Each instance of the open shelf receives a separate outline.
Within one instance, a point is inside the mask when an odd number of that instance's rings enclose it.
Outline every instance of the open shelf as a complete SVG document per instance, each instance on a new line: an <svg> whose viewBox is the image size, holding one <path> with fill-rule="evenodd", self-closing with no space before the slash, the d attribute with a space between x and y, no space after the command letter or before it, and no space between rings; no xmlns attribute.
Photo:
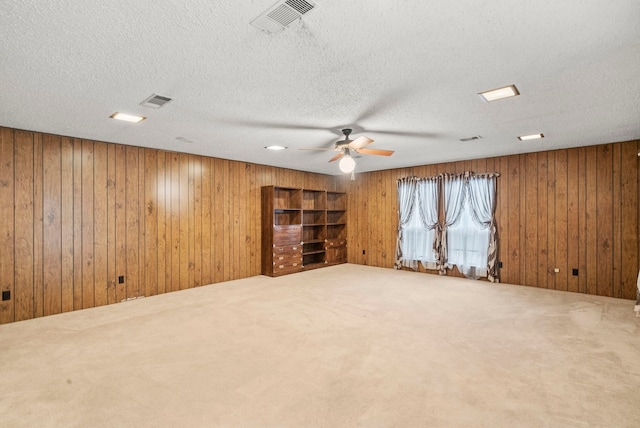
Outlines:
<svg viewBox="0 0 640 428"><path fill-rule="evenodd" d="M327 210L346 210L346 203L347 199L346 197L346 193L342 192L333 192L327 191Z"/></svg>
<svg viewBox="0 0 640 428"><path fill-rule="evenodd" d="M325 265L325 256L324 252L317 252L319 253L303 254L303 268L312 268L314 265L318 267Z"/></svg>
<svg viewBox="0 0 640 428"><path fill-rule="evenodd" d="M346 222L346 211L342 210L338 211L327 211L326 213L327 219L327 223L330 224L345 224Z"/></svg>
<svg viewBox="0 0 640 428"><path fill-rule="evenodd" d="M305 251L303 252L303 256L311 255L316 254L324 254L325 252L324 248L323 250Z"/></svg>
<svg viewBox="0 0 640 428"><path fill-rule="evenodd" d="M324 225L303 225L303 232L302 241L305 242L320 240L324 241L326 238L326 229Z"/></svg>
<svg viewBox="0 0 640 428"><path fill-rule="evenodd" d="M304 189L302 192L302 208L306 210L325 210L327 202L326 192L319 190L311 190Z"/></svg>
<svg viewBox="0 0 640 428"><path fill-rule="evenodd" d="M310 240L304 241L304 244L312 244L319 243L323 243L326 241L323 239L316 239L314 240Z"/></svg>
<svg viewBox="0 0 640 428"><path fill-rule="evenodd" d="M315 240L317 241L309 242L304 242L303 245L303 254L307 254L323 252L325 251L325 242L320 240Z"/></svg>
<svg viewBox="0 0 640 428"><path fill-rule="evenodd" d="M324 225L326 222L326 213L323 209L322 211L316 210L304 210L303 213L303 224L308 225L320 225L320 224Z"/></svg>
<svg viewBox="0 0 640 428"><path fill-rule="evenodd" d="M275 209L302 209L302 193L301 189L290 188L274 187L273 192L273 205Z"/></svg>
<svg viewBox="0 0 640 428"><path fill-rule="evenodd" d="M344 224L330 224L332 225L327 225L327 232L326 239L344 239L347 237L346 234L346 225Z"/></svg>
<svg viewBox="0 0 640 428"><path fill-rule="evenodd" d="M274 209L274 225L284 225L301 224L301 210L283 209Z"/></svg>

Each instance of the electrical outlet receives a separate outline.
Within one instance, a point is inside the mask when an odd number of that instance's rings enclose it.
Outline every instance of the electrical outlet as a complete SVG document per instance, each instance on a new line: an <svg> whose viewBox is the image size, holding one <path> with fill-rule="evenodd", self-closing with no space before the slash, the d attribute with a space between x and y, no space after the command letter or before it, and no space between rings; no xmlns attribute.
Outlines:
<svg viewBox="0 0 640 428"><path fill-rule="evenodd" d="M579 270L575 268L573 269L572 270L572 275L574 276L578 276L579 274Z"/></svg>
<svg viewBox="0 0 640 428"><path fill-rule="evenodd" d="M362 253L364 256L366 253L366 252L363 248Z"/></svg>
<svg viewBox="0 0 640 428"><path fill-rule="evenodd" d="M504 262L500 261L498 263L498 268L503 268L503 263Z"/></svg>
<svg viewBox="0 0 640 428"><path fill-rule="evenodd" d="M118 279L118 283L120 284L124 284L125 281L125 277L123 276L119 276Z"/></svg>
<svg viewBox="0 0 640 428"><path fill-rule="evenodd" d="M7 301L11 299L11 294L10 290L5 290L3 291L2 292L2 301Z"/></svg>
<svg viewBox="0 0 640 428"><path fill-rule="evenodd" d="M560 269L559 268L555 268L554 271L555 273L559 273L560 271Z"/></svg>

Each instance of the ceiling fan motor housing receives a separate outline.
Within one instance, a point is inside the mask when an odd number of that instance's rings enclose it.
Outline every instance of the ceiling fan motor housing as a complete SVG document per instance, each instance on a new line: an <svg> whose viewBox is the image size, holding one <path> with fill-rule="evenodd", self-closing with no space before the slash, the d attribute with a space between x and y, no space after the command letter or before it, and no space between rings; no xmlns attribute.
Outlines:
<svg viewBox="0 0 640 428"><path fill-rule="evenodd" d="M351 134L352 130L353 129L347 128L341 130L345 136L344 140L337 141L335 144L335 149L338 150L342 150L347 147L352 140L349 139L349 135Z"/></svg>

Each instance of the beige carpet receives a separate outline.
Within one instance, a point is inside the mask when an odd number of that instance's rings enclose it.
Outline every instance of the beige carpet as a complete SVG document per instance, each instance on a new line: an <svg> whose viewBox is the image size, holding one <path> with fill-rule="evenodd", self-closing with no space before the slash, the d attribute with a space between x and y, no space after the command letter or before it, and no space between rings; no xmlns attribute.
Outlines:
<svg viewBox="0 0 640 428"><path fill-rule="evenodd" d="M5 427L459 427L640 427L640 318L635 318L631 301L464 280L354 265L342 265L279 278L255 277L88 310L0 326L0 426Z"/></svg>

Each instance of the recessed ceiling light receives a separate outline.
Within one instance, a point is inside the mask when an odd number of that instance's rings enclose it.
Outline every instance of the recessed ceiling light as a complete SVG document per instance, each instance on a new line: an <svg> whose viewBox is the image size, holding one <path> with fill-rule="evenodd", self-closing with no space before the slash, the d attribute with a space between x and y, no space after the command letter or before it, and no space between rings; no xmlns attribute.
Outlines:
<svg viewBox="0 0 640 428"><path fill-rule="evenodd" d="M520 94L517 88L513 84L508 86L504 87L482 92L478 94L483 101L488 102L510 97L516 96Z"/></svg>
<svg viewBox="0 0 640 428"><path fill-rule="evenodd" d="M277 151L281 150L285 150L287 147L282 146L278 145L269 145L271 146L267 146L264 148L271 150Z"/></svg>
<svg viewBox="0 0 640 428"><path fill-rule="evenodd" d="M126 114L125 113L115 112L109 118L125 121L134 123L138 123L146 119L146 117Z"/></svg>
<svg viewBox="0 0 640 428"><path fill-rule="evenodd" d="M538 139L544 138L544 135L541 133L537 133L539 134L534 134L522 136L520 136L517 138L521 141L529 140Z"/></svg>

